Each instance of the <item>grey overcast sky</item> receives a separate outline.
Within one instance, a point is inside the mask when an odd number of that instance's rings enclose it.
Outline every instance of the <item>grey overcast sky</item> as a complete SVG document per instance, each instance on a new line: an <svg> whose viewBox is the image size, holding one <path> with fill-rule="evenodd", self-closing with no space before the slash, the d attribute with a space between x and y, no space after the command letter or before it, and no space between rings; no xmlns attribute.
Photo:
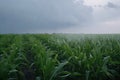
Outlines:
<svg viewBox="0 0 120 80"><path fill-rule="evenodd" d="M0 0L0 33L120 33L120 0Z"/></svg>

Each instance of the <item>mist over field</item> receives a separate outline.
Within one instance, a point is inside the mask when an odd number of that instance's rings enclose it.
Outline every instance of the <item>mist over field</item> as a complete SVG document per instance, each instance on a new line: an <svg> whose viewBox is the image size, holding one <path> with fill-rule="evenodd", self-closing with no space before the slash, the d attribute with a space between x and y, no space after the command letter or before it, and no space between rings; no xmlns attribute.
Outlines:
<svg viewBox="0 0 120 80"><path fill-rule="evenodd" d="M120 1L118 0L58 0L60 1L56 0L0 0L0 33L119 33L120 31L120 3L119 5Z"/></svg>

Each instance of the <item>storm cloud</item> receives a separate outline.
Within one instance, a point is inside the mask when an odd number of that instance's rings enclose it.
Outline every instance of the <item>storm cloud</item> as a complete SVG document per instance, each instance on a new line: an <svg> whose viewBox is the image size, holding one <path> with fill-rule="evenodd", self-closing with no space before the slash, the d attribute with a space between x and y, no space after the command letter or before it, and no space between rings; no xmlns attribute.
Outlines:
<svg viewBox="0 0 120 80"><path fill-rule="evenodd" d="M120 0L0 0L0 33L60 33L60 32L64 33L68 32L69 33L120 33L120 6Z"/></svg>
<svg viewBox="0 0 120 80"><path fill-rule="evenodd" d="M37 32L54 32L58 30L70 27L74 27L79 25L80 26L86 25L87 21L88 23L91 21L92 17L92 10L91 8L86 6L82 4L82 0L80 4L74 3L74 1L72 0L0 0L0 32L3 33L22 33Z"/></svg>

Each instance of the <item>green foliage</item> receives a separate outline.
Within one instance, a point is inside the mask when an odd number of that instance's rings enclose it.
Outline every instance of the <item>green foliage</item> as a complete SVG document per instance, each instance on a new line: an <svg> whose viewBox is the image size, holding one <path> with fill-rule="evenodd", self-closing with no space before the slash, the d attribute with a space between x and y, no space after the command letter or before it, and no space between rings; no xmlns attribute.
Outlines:
<svg viewBox="0 0 120 80"><path fill-rule="evenodd" d="M12 34L2 35L1 33L0 38L0 80L97 80L95 79L102 80L119 80L120 78L120 36L119 34L113 35L115 34L108 34L110 35L104 34L99 35L95 34L94 35L88 34L87 35L81 34L83 35L75 34L18 34Z"/></svg>

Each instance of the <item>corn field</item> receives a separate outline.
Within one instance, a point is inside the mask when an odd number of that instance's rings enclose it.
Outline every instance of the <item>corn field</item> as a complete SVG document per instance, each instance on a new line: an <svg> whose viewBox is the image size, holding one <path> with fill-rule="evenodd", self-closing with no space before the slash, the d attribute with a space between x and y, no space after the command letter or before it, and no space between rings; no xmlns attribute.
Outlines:
<svg viewBox="0 0 120 80"><path fill-rule="evenodd" d="M0 80L120 80L120 35L118 34L0 34Z"/></svg>

